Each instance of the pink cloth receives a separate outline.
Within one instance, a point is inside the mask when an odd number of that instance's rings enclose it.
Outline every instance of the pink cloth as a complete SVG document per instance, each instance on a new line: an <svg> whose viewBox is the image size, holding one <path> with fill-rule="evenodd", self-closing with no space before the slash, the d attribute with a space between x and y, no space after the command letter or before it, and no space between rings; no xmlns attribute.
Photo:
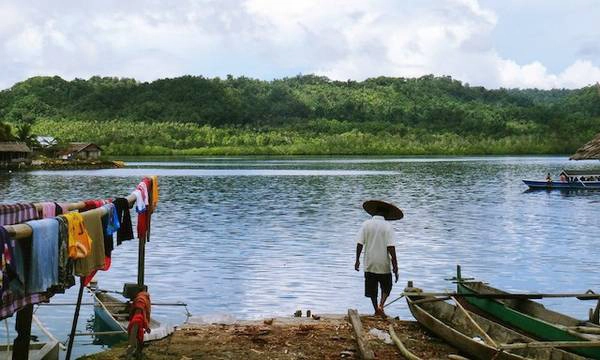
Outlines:
<svg viewBox="0 0 600 360"><path fill-rule="evenodd" d="M44 219L47 218L52 218L56 216L55 212L56 210L56 204L52 202L45 202L41 204L42 206L42 216Z"/></svg>

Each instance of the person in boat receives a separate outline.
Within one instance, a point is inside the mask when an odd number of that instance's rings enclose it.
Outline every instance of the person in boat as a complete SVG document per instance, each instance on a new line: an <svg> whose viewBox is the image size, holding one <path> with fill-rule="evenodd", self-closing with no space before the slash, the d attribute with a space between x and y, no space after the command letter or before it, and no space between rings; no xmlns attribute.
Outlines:
<svg viewBox="0 0 600 360"><path fill-rule="evenodd" d="M561 182L567 182L567 178L564 173L561 173L559 178Z"/></svg>
<svg viewBox="0 0 600 360"><path fill-rule="evenodd" d="M546 177L546 181L548 182L552 182L552 179L550 173L547 173Z"/></svg>
<svg viewBox="0 0 600 360"><path fill-rule="evenodd" d="M364 261L365 297L370 298L376 315L385 316L384 305L392 289L392 271L395 276L395 282L398 282L398 268L395 247L395 235L393 227L388 221L403 219L403 212L393 204L377 200L370 200L363 203L363 209L373 217L365 221L358 232L356 250L355 270L359 272L360 264L360 255L365 249ZM378 288L381 288L381 297L378 303Z"/></svg>

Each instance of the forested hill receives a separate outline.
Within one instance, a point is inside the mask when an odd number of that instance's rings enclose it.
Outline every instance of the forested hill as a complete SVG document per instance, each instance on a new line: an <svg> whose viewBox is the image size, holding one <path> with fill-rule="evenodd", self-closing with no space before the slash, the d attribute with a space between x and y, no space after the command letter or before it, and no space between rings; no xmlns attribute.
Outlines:
<svg viewBox="0 0 600 360"><path fill-rule="evenodd" d="M458 154L481 153L570 153L600 130L600 90L596 85L576 90L524 90L504 89L492 90L470 86L448 77L395 78L381 77L359 81L333 81L323 77L307 75L271 81L263 81L243 77L222 79L189 76L145 82L128 79L93 77L87 80L66 81L58 77L35 77L19 83L0 93L0 120L17 127L25 123L33 123L33 131L42 135L54 135L65 141L96 141L114 153L218 153L349 153L404 154L439 153ZM120 127L118 135L114 127Z"/></svg>

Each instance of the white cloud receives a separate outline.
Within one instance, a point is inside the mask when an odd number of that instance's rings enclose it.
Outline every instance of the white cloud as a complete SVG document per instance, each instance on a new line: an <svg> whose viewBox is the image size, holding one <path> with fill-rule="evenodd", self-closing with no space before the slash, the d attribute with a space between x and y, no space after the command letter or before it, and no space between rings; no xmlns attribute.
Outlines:
<svg viewBox="0 0 600 360"><path fill-rule="evenodd" d="M571 65L558 73L551 73L544 64L544 59L521 64L512 59L503 57L494 46L492 34L500 20L494 12L482 6L477 0L408 1L386 0L367 1L357 0L299 1L259 0L216 0L167 2L134 0L126 2L108 0L102 3L86 2L85 6L67 1L56 1L32 5L25 1L8 0L0 4L0 69L0 89L33 75L59 75L68 79L95 75L135 77L144 80L188 74L209 76L242 75L264 78L292 76L298 73L318 73L337 79L361 79L374 76L418 76L428 74L449 75L474 85L493 87L581 87L600 80L600 68L589 59L573 58Z"/></svg>

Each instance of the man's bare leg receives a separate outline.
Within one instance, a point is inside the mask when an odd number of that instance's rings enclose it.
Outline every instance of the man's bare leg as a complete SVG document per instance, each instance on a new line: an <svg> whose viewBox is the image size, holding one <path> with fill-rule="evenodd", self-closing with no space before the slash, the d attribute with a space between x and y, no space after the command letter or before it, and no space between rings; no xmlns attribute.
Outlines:
<svg viewBox="0 0 600 360"><path fill-rule="evenodd" d="M384 308L385 302L389 296L390 295L382 292L381 303L380 301L379 308L379 313L383 316L385 317L386 316L384 310Z"/></svg>
<svg viewBox="0 0 600 360"><path fill-rule="evenodd" d="M379 309L377 305L377 298L376 296L372 296L371 298L370 296L375 313L375 315L378 315L378 309Z"/></svg>

